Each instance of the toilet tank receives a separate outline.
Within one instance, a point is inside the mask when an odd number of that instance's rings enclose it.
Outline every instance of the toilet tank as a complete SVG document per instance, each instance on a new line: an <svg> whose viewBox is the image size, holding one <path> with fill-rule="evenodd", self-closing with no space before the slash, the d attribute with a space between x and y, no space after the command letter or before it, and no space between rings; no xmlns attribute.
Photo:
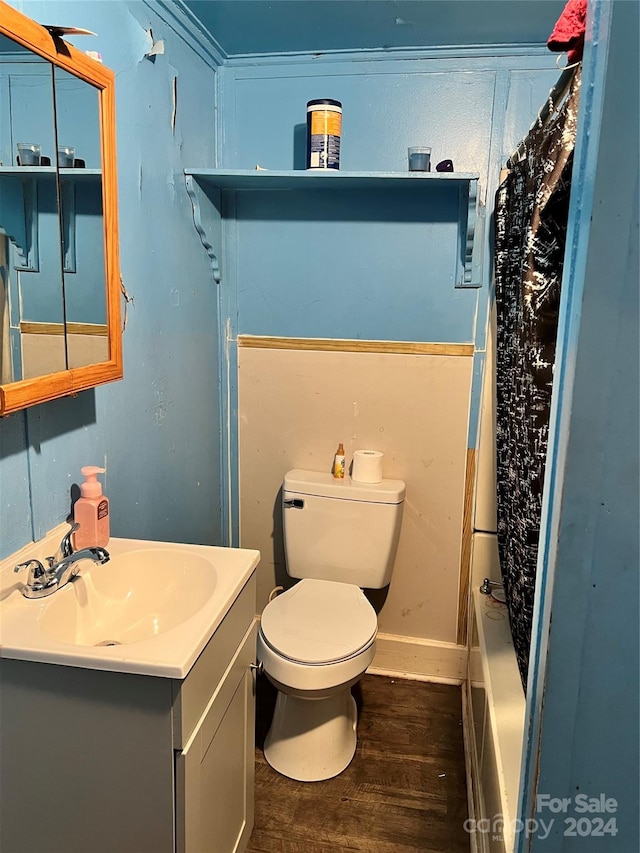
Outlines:
<svg viewBox="0 0 640 853"><path fill-rule="evenodd" d="M405 483L398 480L383 480L377 484L357 484L347 477L342 480L334 479L331 474L294 469L285 475L283 487L283 524L287 571L293 578L312 578L348 583L367 588L382 588L390 582L399 538L405 492Z"/></svg>

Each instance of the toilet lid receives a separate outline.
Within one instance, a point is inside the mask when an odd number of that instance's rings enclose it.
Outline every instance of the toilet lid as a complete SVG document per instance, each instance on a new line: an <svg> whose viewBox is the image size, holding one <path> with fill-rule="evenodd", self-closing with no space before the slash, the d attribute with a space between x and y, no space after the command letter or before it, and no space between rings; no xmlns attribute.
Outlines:
<svg viewBox="0 0 640 853"><path fill-rule="evenodd" d="M312 579L303 579L291 589L272 600L263 611L261 622L261 630L264 639L271 648L288 659L308 664L326 664L343 660L353 656L371 644L377 633L377 615L359 587L351 584Z"/></svg>

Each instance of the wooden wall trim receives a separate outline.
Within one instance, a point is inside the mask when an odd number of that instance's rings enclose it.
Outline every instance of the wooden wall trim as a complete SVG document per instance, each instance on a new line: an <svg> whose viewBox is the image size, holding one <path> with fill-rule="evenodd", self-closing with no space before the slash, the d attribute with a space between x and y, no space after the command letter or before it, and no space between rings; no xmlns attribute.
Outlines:
<svg viewBox="0 0 640 853"><path fill-rule="evenodd" d="M243 335L239 335L237 339L238 347L273 349L304 350L311 350L331 352L358 352L392 354L403 354L453 356L473 356L474 350L474 344L447 343L398 342L394 341L376 341L349 339L298 338Z"/></svg>
<svg viewBox="0 0 640 853"><path fill-rule="evenodd" d="M106 337L108 334L108 328L106 325L85 323L67 322L66 327L67 333L73 335L85 335L102 337Z"/></svg>
<svg viewBox="0 0 640 853"><path fill-rule="evenodd" d="M108 327L103 324L98 324L76 323L69 322L65 324L61 323L56 323L34 322L28 321L20 323L20 330L21 334L39 335L65 335L65 329L67 334L88 335L106 337L108 334Z"/></svg>
<svg viewBox="0 0 640 853"><path fill-rule="evenodd" d="M468 448L466 456L464 494L463 517L459 585L458 619L457 628L457 644L466 645L467 639L469 608L469 593L471 569L471 559L473 524L473 509L475 486L476 452L475 448Z"/></svg>
<svg viewBox="0 0 640 853"><path fill-rule="evenodd" d="M32 322L23 322L25 321L19 323L20 333L22 334L33 335L56 335L63 336L65 332L64 323Z"/></svg>

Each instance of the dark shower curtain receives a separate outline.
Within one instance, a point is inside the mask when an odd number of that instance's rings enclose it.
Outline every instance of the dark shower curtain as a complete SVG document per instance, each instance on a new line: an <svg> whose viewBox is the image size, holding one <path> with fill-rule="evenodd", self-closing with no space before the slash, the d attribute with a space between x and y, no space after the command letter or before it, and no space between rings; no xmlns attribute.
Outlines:
<svg viewBox="0 0 640 853"><path fill-rule="evenodd" d="M561 106L552 109L547 119L535 125L519 149L520 155L497 192L495 214L495 292L497 315L496 364L497 409L497 468L498 542L501 567L513 639L523 686L526 690L544 476L560 294L571 181L580 78L578 66Z"/></svg>

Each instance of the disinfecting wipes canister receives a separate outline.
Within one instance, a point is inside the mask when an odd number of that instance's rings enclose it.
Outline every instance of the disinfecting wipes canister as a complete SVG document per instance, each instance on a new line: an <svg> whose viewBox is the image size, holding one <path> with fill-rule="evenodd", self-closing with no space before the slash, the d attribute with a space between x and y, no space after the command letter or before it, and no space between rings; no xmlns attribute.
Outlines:
<svg viewBox="0 0 640 853"><path fill-rule="evenodd" d="M342 110L342 105L338 100L324 99L318 99L307 102L307 169L339 169Z"/></svg>

